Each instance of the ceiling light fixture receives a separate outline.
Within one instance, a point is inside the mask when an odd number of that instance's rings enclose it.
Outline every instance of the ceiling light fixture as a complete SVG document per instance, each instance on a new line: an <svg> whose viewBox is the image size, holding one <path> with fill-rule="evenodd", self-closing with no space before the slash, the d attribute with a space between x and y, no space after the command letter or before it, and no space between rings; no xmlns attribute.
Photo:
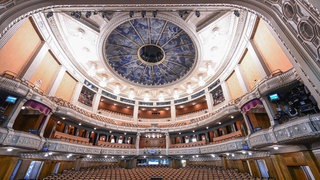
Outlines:
<svg viewBox="0 0 320 180"><path fill-rule="evenodd" d="M134 99L135 98L135 94L133 89L131 88L129 93L128 96L130 99Z"/></svg>
<svg viewBox="0 0 320 180"><path fill-rule="evenodd" d="M8 148L7 151L9 152L13 151L13 148Z"/></svg>
<svg viewBox="0 0 320 180"><path fill-rule="evenodd" d="M175 89L173 95L174 99L178 99L179 97L178 91L179 90Z"/></svg>
<svg viewBox="0 0 320 180"><path fill-rule="evenodd" d="M107 86L106 77L103 77L101 82L100 80L99 86L100 85L102 87L106 87Z"/></svg>
<svg viewBox="0 0 320 180"><path fill-rule="evenodd" d="M195 11L196 18L197 16L199 19L200 15L200 11Z"/></svg>
<svg viewBox="0 0 320 180"><path fill-rule="evenodd" d="M90 17L92 14L93 13L89 11L87 12L86 12L85 16L86 18L90 18Z"/></svg>
<svg viewBox="0 0 320 180"><path fill-rule="evenodd" d="M273 148L274 150L278 150L280 148L278 146L274 146Z"/></svg>
<svg viewBox="0 0 320 180"><path fill-rule="evenodd" d="M73 11L72 13L71 11L71 16L77 19L80 19L81 17L81 12L79 11Z"/></svg>
<svg viewBox="0 0 320 180"><path fill-rule="evenodd" d="M146 11L141 11L141 15L143 19L146 15Z"/></svg>
<svg viewBox="0 0 320 180"><path fill-rule="evenodd" d="M162 92L159 94L158 100L160 101L164 101L164 96Z"/></svg>
<svg viewBox="0 0 320 180"><path fill-rule="evenodd" d="M129 17L132 18L134 15L134 11L130 11L129 13Z"/></svg>
<svg viewBox="0 0 320 180"><path fill-rule="evenodd" d="M154 11L152 13L154 18L157 16L158 10Z"/></svg>
<svg viewBox="0 0 320 180"><path fill-rule="evenodd" d="M205 85L205 81L203 79L202 75L199 75L198 84L200 86L204 86Z"/></svg>
<svg viewBox="0 0 320 180"><path fill-rule="evenodd" d="M191 87L190 83L188 83L187 86L187 92L188 94L192 94L193 92L192 88Z"/></svg>
<svg viewBox="0 0 320 180"><path fill-rule="evenodd" d="M48 18L52 17L53 16L53 12L48 12L46 16Z"/></svg>
<svg viewBox="0 0 320 180"><path fill-rule="evenodd" d="M115 95L121 94L120 93L120 88L119 84L116 84L114 91L113 91Z"/></svg>
<svg viewBox="0 0 320 180"><path fill-rule="evenodd" d="M238 10L234 10L234 14L236 17L240 17L240 12Z"/></svg>
<svg viewBox="0 0 320 180"><path fill-rule="evenodd" d="M144 101L147 101L145 102L150 101L149 93L147 91L146 94L144 96Z"/></svg>

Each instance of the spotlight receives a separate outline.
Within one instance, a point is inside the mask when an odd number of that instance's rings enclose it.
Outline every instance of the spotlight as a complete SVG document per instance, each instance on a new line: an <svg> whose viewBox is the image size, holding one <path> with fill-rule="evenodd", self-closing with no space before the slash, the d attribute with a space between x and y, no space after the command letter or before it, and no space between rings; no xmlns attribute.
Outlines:
<svg viewBox="0 0 320 180"><path fill-rule="evenodd" d="M53 12L48 12L46 16L48 18L52 17L53 16Z"/></svg>
<svg viewBox="0 0 320 180"><path fill-rule="evenodd" d="M196 18L197 16L199 19L200 15L200 11L195 11Z"/></svg>
<svg viewBox="0 0 320 180"><path fill-rule="evenodd" d="M185 10L180 10L179 12L179 16L182 18L189 13Z"/></svg>
<svg viewBox="0 0 320 180"><path fill-rule="evenodd" d="M73 11L75 12L71 12L71 16L73 16L75 18L80 19L81 17L81 12L79 11Z"/></svg>
<svg viewBox="0 0 320 180"><path fill-rule="evenodd" d="M238 10L234 10L234 14L236 17L240 17L240 12Z"/></svg>
<svg viewBox="0 0 320 180"><path fill-rule="evenodd" d="M132 18L134 15L134 11L130 11L129 13L129 17Z"/></svg>
<svg viewBox="0 0 320 180"><path fill-rule="evenodd" d="M102 12L102 17L105 18L107 18L107 12L105 11Z"/></svg>
<svg viewBox="0 0 320 180"><path fill-rule="evenodd" d="M85 17L88 18L92 15L92 12L88 11L87 13L86 11Z"/></svg>
<svg viewBox="0 0 320 180"><path fill-rule="evenodd" d="M154 19L157 15L157 13L158 11L157 10L152 12Z"/></svg>
<svg viewBox="0 0 320 180"><path fill-rule="evenodd" d="M141 15L143 19L146 15L146 11L141 11Z"/></svg>

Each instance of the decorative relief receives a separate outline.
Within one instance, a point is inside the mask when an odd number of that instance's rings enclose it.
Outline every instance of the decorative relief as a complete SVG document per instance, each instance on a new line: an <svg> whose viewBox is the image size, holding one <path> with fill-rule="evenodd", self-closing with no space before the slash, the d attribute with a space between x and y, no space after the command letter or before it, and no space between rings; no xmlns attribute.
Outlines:
<svg viewBox="0 0 320 180"><path fill-rule="evenodd" d="M305 117L303 117L299 119L293 120L281 125L278 125L267 131L259 131L251 135L248 140L249 142L250 147L264 146L275 143L283 142L287 142L293 140L297 140L297 138L303 138L301 139L309 138L309 136L313 136L315 133L319 133L320 127L320 115L318 114L313 116L312 116L311 120Z"/></svg>

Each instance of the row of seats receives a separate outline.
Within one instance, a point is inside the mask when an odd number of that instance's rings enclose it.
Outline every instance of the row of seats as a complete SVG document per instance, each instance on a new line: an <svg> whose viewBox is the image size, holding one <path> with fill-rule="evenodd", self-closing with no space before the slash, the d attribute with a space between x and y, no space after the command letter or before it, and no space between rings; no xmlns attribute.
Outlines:
<svg viewBox="0 0 320 180"><path fill-rule="evenodd" d="M53 135L54 138L57 139L58 139L62 141L78 144L85 145L92 145L92 143L89 143L89 139L87 138L85 138L77 136L70 135L65 133L60 133L62 132L55 131Z"/></svg>
<svg viewBox="0 0 320 180"><path fill-rule="evenodd" d="M238 171L230 169L223 169L222 167L208 166L191 166L183 168L175 169L171 168L167 166L148 166L138 167L131 169L125 169L112 165L102 166L97 167L83 168L78 171L72 170L65 171L61 174L51 175L43 179L45 180L60 179L96 179L129 180L149 180L153 177L156 177L164 179L189 180L199 179L204 180L244 180L242 179L250 180L254 180L254 178L247 173L239 173Z"/></svg>
<svg viewBox="0 0 320 180"><path fill-rule="evenodd" d="M204 141L199 141L197 142L184 143L172 144L171 143L170 148L184 148L189 147L202 146L206 145L206 142Z"/></svg>
<svg viewBox="0 0 320 180"><path fill-rule="evenodd" d="M123 126L130 127L148 128L152 126L151 125L131 123L129 122L116 121L110 118L95 114L74 105L69 102L57 97L53 97L49 96L51 97L46 97L49 99L57 104L57 105L66 107L74 110L81 114L110 124ZM172 123L168 124L158 125L158 127L166 128L167 127L176 127L188 125L191 121L191 123L196 123L209 117L219 112L223 109L237 102L233 101L234 102L230 103L214 112L205 114L205 115L192 119L192 121L189 120L181 122ZM17 78L16 74L12 73L6 71L6 72L2 74L2 76L16 81L23 84L32 89L36 92L43 96L45 96L45 95L42 90L38 88L30 82Z"/></svg>
<svg viewBox="0 0 320 180"><path fill-rule="evenodd" d="M114 143L102 141L99 140L97 143L98 146L111 148L115 148L130 149L134 149L135 147L135 145L131 144L124 144Z"/></svg>

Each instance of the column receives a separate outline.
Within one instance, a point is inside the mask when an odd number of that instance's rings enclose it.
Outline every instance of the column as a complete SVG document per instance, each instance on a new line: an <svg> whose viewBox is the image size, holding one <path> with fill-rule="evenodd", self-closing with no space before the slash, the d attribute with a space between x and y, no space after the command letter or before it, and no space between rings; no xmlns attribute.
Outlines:
<svg viewBox="0 0 320 180"><path fill-rule="evenodd" d="M66 122L65 124L64 131L62 132L67 133L68 133L69 127L69 126Z"/></svg>
<svg viewBox="0 0 320 180"><path fill-rule="evenodd" d="M244 93L244 94L248 92L249 92L249 88L244 79L242 75L241 70L239 65L238 64L235 68L235 73L237 77L237 78L239 81L240 86Z"/></svg>
<svg viewBox="0 0 320 180"><path fill-rule="evenodd" d="M231 99L230 97L230 93L227 86L225 81L222 81L224 82L220 82L222 83L220 84L222 89L224 98L225 98L225 102L229 102Z"/></svg>
<svg viewBox="0 0 320 180"><path fill-rule="evenodd" d="M43 43L41 47L34 58L33 58L32 62L29 66L24 73L23 78L23 79L30 80L35 71L39 66L44 58L48 52L49 49L48 49L47 45Z"/></svg>
<svg viewBox="0 0 320 180"><path fill-rule="evenodd" d="M256 67L257 67L259 72L262 77L266 77L266 76L270 75L270 73L267 66L265 64L262 57L256 48L252 40L249 40L251 41L247 44L248 52L249 52L251 57L252 57L253 63L255 63Z"/></svg>
<svg viewBox="0 0 320 180"><path fill-rule="evenodd" d="M77 127L75 132L75 136L79 136L79 128Z"/></svg>
<svg viewBox="0 0 320 180"><path fill-rule="evenodd" d="M250 121L246 115L246 113L244 112L242 112L243 118L244 116L244 121L247 127L248 134L249 136L252 132L252 127Z"/></svg>
<svg viewBox="0 0 320 180"><path fill-rule="evenodd" d="M174 100L172 100L171 103L170 107L171 117L171 121L175 121L176 119L176 110L174 102Z"/></svg>
<svg viewBox="0 0 320 180"><path fill-rule="evenodd" d="M271 106L266 97L261 97L260 99L262 102L265 109L270 120L270 127L274 126L275 125L274 116L275 116L273 111L272 110Z"/></svg>
<svg viewBox="0 0 320 180"><path fill-rule="evenodd" d="M79 96L81 92L83 84L79 82L77 82L73 95L73 97L71 99L71 103L73 104L77 104Z"/></svg>
<svg viewBox="0 0 320 180"><path fill-rule="evenodd" d="M85 138L89 138L90 134L91 131L90 131L86 129L86 131Z"/></svg>
<svg viewBox="0 0 320 180"><path fill-rule="evenodd" d="M95 95L93 101L93 113L97 114L98 109L101 97L102 91L102 89L99 89L97 93Z"/></svg>
<svg viewBox="0 0 320 180"><path fill-rule="evenodd" d="M205 135L206 143L209 143L210 141L209 134L208 136L209 132L206 132ZM201 140L202 140L202 139L201 138Z"/></svg>
<svg viewBox="0 0 320 180"><path fill-rule="evenodd" d="M50 112L46 117L45 120L42 125L40 129L40 134L39 132L40 137L43 137L44 132L48 123L50 118L53 113L54 112Z"/></svg>
<svg viewBox="0 0 320 180"><path fill-rule="evenodd" d="M208 108L208 112L212 112L213 110L213 99L212 95L208 90L208 88L206 88L205 91L205 95Z"/></svg>
<svg viewBox="0 0 320 180"><path fill-rule="evenodd" d="M27 99L19 99L18 103L17 104L14 108L14 111L13 109L10 115L9 115L7 120L6 121L3 125L3 127L7 127L8 129L12 129L14 123L17 117L20 112L22 107L27 101Z"/></svg>
<svg viewBox="0 0 320 180"><path fill-rule="evenodd" d="M93 143L95 145L96 145L99 139L100 134L96 132L95 131L96 135L95 139Z"/></svg>
<svg viewBox="0 0 320 180"><path fill-rule="evenodd" d="M140 139L140 135L141 135L139 131L136 136L136 145L135 143L136 147L136 155L139 155L139 149Z"/></svg>
<svg viewBox="0 0 320 180"><path fill-rule="evenodd" d="M61 64L60 66L53 82L51 85L48 95L50 96L54 96L59 86L62 81L64 74L65 76L66 70Z"/></svg>
<svg viewBox="0 0 320 180"><path fill-rule="evenodd" d="M139 105L137 100L136 99L133 111L133 116L134 122L138 123L138 122L139 116L138 118L139 114L138 115L139 111Z"/></svg>
<svg viewBox="0 0 320 180"><path fill-rule="evenodd" d="M167 132L165 133L166 139L166 155L168 155L169 145L170 147L170 139L169 132Z"/></svg>
<svg viewBox="0 0 320 180"><path fill-rule="evenodd" d="M49 136L49 138L51 138L53 133L56 131L56 127L57 123L58 122L54 121L54 125Z"/></svg>

